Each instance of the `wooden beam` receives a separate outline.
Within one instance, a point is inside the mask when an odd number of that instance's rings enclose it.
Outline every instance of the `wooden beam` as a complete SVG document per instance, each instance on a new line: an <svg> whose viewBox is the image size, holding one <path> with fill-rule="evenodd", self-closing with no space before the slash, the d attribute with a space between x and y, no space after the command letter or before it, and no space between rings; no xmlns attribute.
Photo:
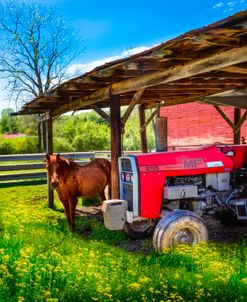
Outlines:
<svg viewBox="0 0 247 302"><path fill-rule="evenodd" d="M145 128L144 126L143 131L140 131L141 145L141 149L142 153L146 153L148 152L147 139L146 130L146 126ZM140 105L139 106L139 117L140 129L142 129L142 128L145 124L146 119L145 118L145 106L146 105L142 104Z"/></svg>
<svg viewBox="0 0 247 302"><path fill-rule="evenodd" d="M190 78L191 81L194 81L194 79L200 80L200 79L204 81L211 80L216 80L220 78L223 79L223 78L227 79L231 78L231 80L246 80L246 76L245 74L235 73L226 72L221 70L223 67L222 67L218 69L217 68L217 72L214 72L215 70L210 71L206 73L198 74L191 77ZM230 64L229 66L231 66Z"/></svg>
<svg viewBox="0 0 247 302"><path fill-rule="evenodd" d="M110 124L110 117L107 113L97 106L93 104L92 106L91 104L91 108L96 112L109 124Z"/></svg>
<svg viewBox="0 0 247 302"><path fill-rule="evenodd" d="M244 122L246 121L247 117L247 109L235 127L235 131L238 131Z"/></svg>
<svg viewBox="0 0 247 302"><path fill-rule="evenodd" d="M186 98L178 99L180 100L169 98L164 100L164 104L162 104L162 107L178 105L179 104L184 104L194 102L198 101L197 100L197 98L191 97L184 97ZM151 103L149 99L148 101L149 101L146 105L146 109L151 109L157 106L155 102Z"/></svg>
<svg viewBox="0 0 247 302"><path fill-rule="evenodd" d="M117 95L113 96L113 94L110 98L110 116L111 138L111 188L112 186L111 198L115 199L119 198L119 182L118 163L118 159L121 155L121 134L122 128L121 124L120 105L120 97Z"/></svg>
<svg viewBox="0 0 247 302"><path fill-rule="evenodd" d="M90 106L90 107L94 104L101 101L108 100L110 97L110 85L105 88L100 89L89 95L82 97L81 97L61 106L55 110L50 111L51 116L57 116L69 111L73 111L77 109L80 109L84 107Z"/></svg>
<svg viewBox="0 0 247 302"><path fill-rule="evenodd" d="M157 109L156 114L156 118L159 117L160 117L160 111L161 105L161 101L157 101L159 102L156 101L156 109ZM164 103L163 101L162 104Z"/></svg>
<svg viewBox="0 0 247 302"><path fill-rule="evenodd" d="M220 69L229 66L244 62L246 62L247 52L247 46L240 48L235 48L231 50L220 53L215 54L211 56L201 59L199 59L193 62L178 66L172 67L161 72L155 72L151 74L140 76L138 78L127 80L122 82L116 83L112 85L112 93L115 94L125 93L126 92L160 84L162 83L166 83L189 77Z"/></svg>
<svg viewBox="0 0 247 302"><path fill-rule="evenodd" d="M242 109L236 108L234 108L239 110L234 110L234 124L223 111L218 106L214 105L215 108L220 114L228 124L233 130L234 134L234 144L240 144L240 135L241 137L240 129L243 123L246 121L247 117L247 109L241 118L239 117L241 116L240 111Z"/></svg>
<svg viewBox="0 0 247 302"><path fill-rule="evenodd" d="M134 95L127 109L122 118L122 126L124 127L126 122L134 108L137 103L140 99L144 90L145 89L141 89L137 91Z"/></svg>
<svg viewBox="0 0 247 302"><path fill-rule="evenodd" d="M230 106L242 109L247 109L247 96L239 96L241 97L236 96L235 98L233 97L216 97L214 98L209 96L207 99L207 97L199 102L204 103L205 103L213 105L217 105Z"/></svg>
<svg viewBox="0 0 247 302"><path fill-rule="evenodd" d="M174 66L161 72L155 72L146 75L140 76L127 80L115 83L111 85L111 91L112 95L117 95L136 90L143 89L148 87L179 80L208 72L241 63L246 62L247 52L247 46L236 48L223 52L214 54L208 57L196 60L196 61L182 65ZM61 106L57 109L51 111L51 115L54 116L70 111L90 105L100 101L103 101L109 98L109 86L98 90L82 98L76 99L67 104Z"/></svg>
<svg viewBox="0 0 247 302"><path fill-rule="evenodd" d="M181 91L181 90L190 92L192 89L192 91L209 90L207 89L214 90L218 90L222 91L222 89L231 85L231 86L235 86L231 84L229 85L227 83L221 84L194 84L194 85L187 83L189 84L181 83L176 83L175 85L171 85L167 84L157 86L149 87L146 90L150 92L151 91L175 91Z"/></svg>
<svg viewBox="0 0 247 302"><path fill-rule="evenodd" d="M229 119L229 118L219 106L215 105L213 105L214 107L219 113L228 124L233 130L235 127L234 123Z"/></svg>
<svg viewBox="0 0 247 302"><path fill-rule="evenodd" d="M143 125L140 130L140 132L143 132L146 128L148 125L152 120L156 114L157 110L158 109L155 109L144 124Z"/></svg>
<svg viewBox="0 0 247 302"><path fill-rule="evenodd" d="M247 68L245 68L234 66L230 66L226 67L220 69L223 71L233 73L247 74Z"/></svg>

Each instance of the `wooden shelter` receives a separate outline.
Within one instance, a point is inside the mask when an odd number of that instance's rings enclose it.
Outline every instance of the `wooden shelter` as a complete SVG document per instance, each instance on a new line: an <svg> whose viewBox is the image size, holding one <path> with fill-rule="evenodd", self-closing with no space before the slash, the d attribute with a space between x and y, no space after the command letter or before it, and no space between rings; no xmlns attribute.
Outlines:
<svg viewBox="0 0 247 302"><path fill-rule="evenodd" d="M100 66L91 71L65 82L45 95L25 104L18 114L37 114L42 115L47 124L47 130L48 151L52 151L52 119L57 116L69 111L88 109L93 109L109 122L111 129L111 138L113 197L118 197L118 182L117 159L121 154L121 132L134 106L139 105L142 143L142 148L144 152L146 147L145 132L145 126L151 118L145 121L145 109L199 101L203 102L212 103L225 119L224 111L218 105L230 105L236 107L236 119L232 122L232 127L237 131L247 116L247 110L242 119L239 114L239 108L247 108L246 98L242 97L226 102L222 96L217 103L217 94L227 91L241 92L246 95L247 81L247 9L218 22L199 29L193 30L141 53ZM128 106L126 111L121 118L120 114L120 106ZM110 108L110 116L105 112L103 108ZM213 100L212 95L216 95Z"/></svg>

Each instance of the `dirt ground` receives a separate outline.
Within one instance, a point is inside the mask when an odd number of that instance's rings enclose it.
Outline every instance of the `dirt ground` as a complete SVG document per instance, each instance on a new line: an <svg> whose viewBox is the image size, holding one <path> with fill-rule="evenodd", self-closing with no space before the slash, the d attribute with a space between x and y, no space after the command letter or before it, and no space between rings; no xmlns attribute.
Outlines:
<svg viewBox="0 0 247 302"><path fill-rule="evenodd" d="M220 220L213 219L212 217L205 217L204 220L207 226L209 234L209 240L213 242L228 243L234 243L239 242L242 238L247 236L247 223L245 222L241 222L237 224L233 224L227 225L222 224Z"/></svg>
<svg viewBox="0 0 247 302"><path fill-rule="evenodd" d="M217 220L209 216L203 217L203 219L208 229L209 235L209 241L213 242L222 243L237 243L243 238L247 236L247 222L238 224L230 225L226 225L222 224L220 220ZM118 246L126 250L134 252L138 252L147 253L153 250L152 241L152 237L145 239L131 239L126 242L120 242L116 244ZM101 207L97 206L89 206L85 207L81 207L76 210L77 216L85 216L91 218L97 219L99 221L103 224L103 218L101 210ZM77 231L85 236L90 235L91 230L87 228L82 230Z"/></svg>

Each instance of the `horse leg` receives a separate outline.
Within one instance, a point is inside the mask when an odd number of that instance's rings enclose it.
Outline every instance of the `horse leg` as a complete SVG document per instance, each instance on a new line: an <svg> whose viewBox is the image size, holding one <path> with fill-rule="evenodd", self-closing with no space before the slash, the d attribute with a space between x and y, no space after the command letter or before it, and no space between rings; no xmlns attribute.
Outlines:
<svg viewBox="0 0 247 302"><path fill-rule="evenodd" d="M70 215L71 227L71 231L74 231L75 227L75 213L77 201L77 199L70 199L69 202L69 209Z"/></svg>
<svg viewBox="0 0 247 302"><path fill-rule="evenodd" d="M67 221L69 227L71 230L71 219L70 214L69 201L67 200L62 202L64 207Z"/></svg>
<svg viewBox="0 0 247 302"><path fill-rule="evenodd" d="M103 202L105 199L106 201L105 191L104 193L105 189L104 188L100 194L99 193L100 200L101 206Z"/></svg>

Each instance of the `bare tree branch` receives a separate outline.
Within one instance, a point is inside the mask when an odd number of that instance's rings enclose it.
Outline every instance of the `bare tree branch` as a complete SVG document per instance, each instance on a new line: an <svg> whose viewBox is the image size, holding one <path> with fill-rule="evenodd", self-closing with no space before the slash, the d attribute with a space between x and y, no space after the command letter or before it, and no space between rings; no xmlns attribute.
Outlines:
<svg viewBox="0 0 247 302"><path fill-rule="evenodd" d="M0 7L0 41L1 45L0 50L0 77L8 80L7 86L11 93L11 98L17 102L26 102L33 98L41 96L62 81L68 78L66 71L69 64L83 52L82 40L73 28L65 22L62 16L58 14L57 10L52 9L48 9L36 3L30 2L7 0L2 0Z"/></svg>

